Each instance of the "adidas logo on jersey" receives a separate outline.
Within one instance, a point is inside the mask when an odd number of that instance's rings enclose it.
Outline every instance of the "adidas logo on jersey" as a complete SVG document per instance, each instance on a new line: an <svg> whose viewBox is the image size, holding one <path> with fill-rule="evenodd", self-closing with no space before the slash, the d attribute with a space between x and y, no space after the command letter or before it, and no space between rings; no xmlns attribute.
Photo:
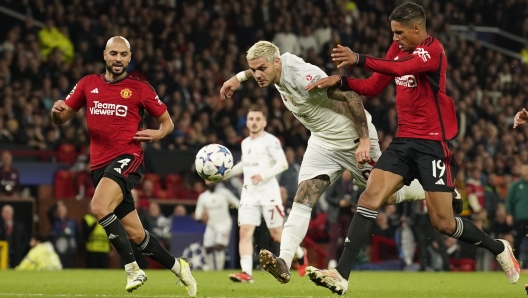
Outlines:
<svg viewBox="0 0 528 298"><path fill-rule="evenodd" d="M92 90L91 93L93 93L98 94L99 92L98 93L98 88L96 88Z"/></svg>
<svg viewBox="0 0 528 298"><path fill-rule="evenodd" d="M108 239L113 240L111 239L115 239L119 236L112 234L111 233L108 237Z"/></svg>
<svg viewBox="0 0 528 298"><path fill-rule="evenodd" d="M444 181L441 179L440 179L434 184L439 185L445 185Z"/></svg>
<svg viewBox="0 0 528 298"><path fill-rule="evenodd" d="M114 168L114 170L120 174L121 174L121 168ZM438 183L437 182L437 184L438 184Z"/></svg>
<svg viewBox="0 0 528 298"><path fill-rule="evenodd" d="M350 242L349 238L347 237L346 237L344 242L347 243L345 242Z"/></svg>

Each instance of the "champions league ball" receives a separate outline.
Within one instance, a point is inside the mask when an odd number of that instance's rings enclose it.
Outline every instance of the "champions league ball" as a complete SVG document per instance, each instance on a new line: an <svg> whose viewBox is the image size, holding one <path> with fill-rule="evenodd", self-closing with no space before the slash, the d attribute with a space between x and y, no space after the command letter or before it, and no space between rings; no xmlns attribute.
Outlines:
<svg viewBox="0 0 528 298"><path fill-rule="evenodd" d="M214 182L220 181L224 179L225 175L227 175L233 166L233 157L231 153L225 146L217 144L209 144L199 150L196 156L195 163L196 170L199 175L206 180Z"/></svg>

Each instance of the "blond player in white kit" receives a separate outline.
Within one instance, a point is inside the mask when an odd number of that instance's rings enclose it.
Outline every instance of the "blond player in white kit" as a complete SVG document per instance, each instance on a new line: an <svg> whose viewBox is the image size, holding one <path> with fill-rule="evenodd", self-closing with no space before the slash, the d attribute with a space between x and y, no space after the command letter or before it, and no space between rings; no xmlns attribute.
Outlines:
<svg viewBox="0 0 528 298"><path fill-rule="evenodd" d="M289 269L296 250L306 234L312 208L321 195L342 173L346 169L350 170L354 177L354 184L365 186L373 164L381 156L376 129L371 122L371 116L364 110L360 95L351 91L342 91L335 88L305 90L306 86L328 76L321 69L314 65L304 62L301 58L289 53L280 54L279 49L268 41L259 41L248 50L246 57L250 68L225 82L220 91L221 100L231 96L241 82L253 77L261 87L267 87L273 84L280 94L285 105L304 126L312 132L300 169L299 184L291 212L284 226L279 257L266 250L260 252L259 257L262 267L282 283L287 283L290 279ZM399 203L405 200L422 199L423 196L416 196L424 190L417 190L405 185L388 199L387 204Z"/></svg>
<svg viewBox="0 0 528 298"><path fill-rule="evenodd" d="M195 219L206 222L206 228L203 240L203 245L206 251L206 264L208 270L223 270L225 262L225 250L229 243L230 235L232 227L232 221L228 206L233 205L238 207L240 202L230 191L226 189L220 184L216 184L209 181L205 181L207 190L198 197L195 213Z"/></svg>
<svg viewBox="0 0 528 298"><path fill-rule="evenodd" d="M225 179L244 174L244 181L238 215L238 220L240 228L240 240L239 245L240 261L242 272L229 275L230 279L236 282L253 282L252 274L253 260L253 247L252 240L255 228L261 224L261 218L263 217L273 241L279 242L282 235L282 228L284 221L284 210L280 192L280 188L276 176L288 168L287 160L279 139L264 130L267 123L265 114L259 107L253 106L248 112L246 124L251 135L241 142L242 160L234 166ZM301 249L299 258L304 254Z"/></svg>

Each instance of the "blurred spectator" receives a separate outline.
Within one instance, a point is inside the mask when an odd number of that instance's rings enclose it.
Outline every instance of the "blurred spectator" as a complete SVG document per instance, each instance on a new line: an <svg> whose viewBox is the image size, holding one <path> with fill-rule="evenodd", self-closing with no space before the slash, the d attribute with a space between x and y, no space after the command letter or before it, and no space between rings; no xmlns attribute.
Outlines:
<svg viewBox="0 0 528 298"><path fill-rule="evenodd" d="M105 230L99 223L95 216L90 212L84 216L82 224L82 233L86 251L86 268L108 268L108 255L111 249L111 245Z"/></svg>
<svg viewBox="0 0 528 298"><path fill-rule="evenodd" d="M15 268L19 264L27 250L28 240L28 233L25 228L23 224L14 219L14 208L8 204L3 206L1 211L0 226L0 240L8 241L9 251L8 253L9 257L9 268Z"/></svg>
<svg viewBox="0 0 528 298"><path fill-rule="evenodd" d="M170 219L166 218L161 212L159 204L155 202L150 202L149 205L147 219L152 233L159 239L167 244L167 241L170 237Z"/></svg>
<svg viewBox="0 0 528 298"><path fill-rule="evenodd" d="M519 258L520 248L523 240L526 239L528 232L528 163L526 163L521 166L521 176L519 180L511 184L509 188L506 200L506 210L507 216L506 220L507 224L513 227L515 240L514 241L514 253L517 258Z"/></svg>
<svg viewBox="0 0 528 298"><path fill-rule="evenodd" d="M287 23L280 29L282 29L280 32L276 33L272 41L279 49L282 54L288 52L296 55L300 55L302 50L299 44L298 36L292 32L291 24Z"/></svg>
<svg viewBox="0 0 528 298"><path fill-rule="evenodd" d="M48 241L41 233L35 233L31 235L29 244L31 248L28 253L22 261L15 269L21 271L53 271L62 270L62 265L59 257L55 251L52 243Z"/></svg>
<svg viewBox="0 0 528 298"><path fill-rule="evenodd" d="M500 193L497 187L497 175L494 173L489 173L487 179L487 184L484 188L485 203L488 219L488 221L492 222L494 221L498 204L503 201Z"/></svg>
<svg viewBox="0 0 528 298"><path fill-rule="evenodd" d="M286 147L284 151L285 151L286 158L288 163L288 169L280 174L279 185L286 188L287 192L287 197L288 199L286 205L286 210L290 208L293 204L293 200L297 191L299 170L300 170L300 165L296 162L295 158L295 154L294 150L290 147Z"/></svg>
<svg viewBox="0 0 528 298"><path fill-rule="evenodd" d="M185 216L187 215L187 211L184 205L179 204L177 205L176 205L173 211L173 216L180 217Z"/></svg>
<svg viewBox="0 0 528 298"><path fill-rule="evenodd" d="M89 162L85 162L83 171L77 173L75 180L76 180L75 188L77 191L76 199L79 200L92 197L95 191L95 189L91 175L91 166Z"/></svg>
<svg viewBox="0 0 528 298"><path fill-rule="evenodd" d="M73 45L68 37L56 27L53 19L48 19L45 24L45 27L40 30L38 34L41 47L41 54L44 59L48 58L54 50L58 49L60 52L61 60L68 63L72 61L74 54L74 50Z"/></svg>
<svg viewBox="0 0 528 298"><path fill-rule="evenodd" d="M2 163L0 173L0 194L7 196L18 196L20 187L19 180L19 174L17 170L12 167L12 154L6 150L2 152L1 161Z"/></svg>
<svg viewBox="0 0 528 298"><path fill-rule="evenodd" d="M484 188L481 181L481 172L479 168L475 167L470 171L470 178L466 182L467 198L473 213L477 214L484 210L485 210L485 197Z"/></svg>
<svg viewBox="0 0 528 298"><path fill-rule="evenodd" d="M339 257L338 248L341 248L344 240L347 236L349 226L354 214L352 210L355 206L362 191L357 186L352 183L352 175L349 170L345 170L340 178L337 179L325 192L325 199L328 204L327 215L329 242L327 261L328 266L332 268L338 263L336 261Z"/></svg>
<svg viewBox="0 0 528 298"><path fill-rule="evenodd" d="M47 213L51 226L51 234L56 252L59 254L63 268L74 268L76 250L78 246L79 234L77 223L75 220L67 217L68 213L68 209L63 201L59 201L51 206Z"/></svg>

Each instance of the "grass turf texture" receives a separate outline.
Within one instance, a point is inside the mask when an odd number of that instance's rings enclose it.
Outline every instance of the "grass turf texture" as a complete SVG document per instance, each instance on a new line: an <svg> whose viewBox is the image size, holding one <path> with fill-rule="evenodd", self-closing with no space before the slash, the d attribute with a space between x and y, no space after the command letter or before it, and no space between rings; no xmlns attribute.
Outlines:
<svg viewBox="0 0 528 298"><path fill-rule="evenodd" d="M65 270L61 272L20 272L8 270L0 271L0 297L187 297L185 289L175 284L176 278L165 270L146 270L149 279L142 287L130 294L125 291L126 281L124 271L120 270ZM524 284L528 281L528 277L525 273L517 285L510 285L502 272L484 273L419 273L397 272L352 272L349 290L343 297L468 297L525 297ZM317 287L306 277L301 278L292 270L292 280L283 286L264 271L254 271L255 284L235 283L229 280L227 275L233 271L215 272L207 272L197 271L193 273L198 282L198 297L332 297L331 292L325 288Z"/></svg>

